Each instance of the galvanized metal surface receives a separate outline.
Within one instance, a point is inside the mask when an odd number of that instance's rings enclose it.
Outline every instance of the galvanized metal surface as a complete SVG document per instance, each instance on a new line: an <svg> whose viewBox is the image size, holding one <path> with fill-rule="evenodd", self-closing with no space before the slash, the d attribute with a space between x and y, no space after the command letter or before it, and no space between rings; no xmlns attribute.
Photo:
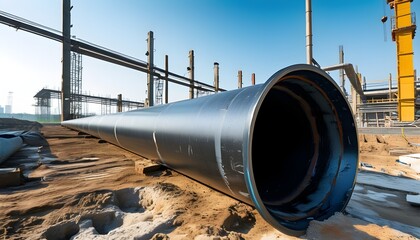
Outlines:
<svg viewBox="0 0 420 240"><path fill-rule="evenodd" d="M241 201L253 205L267 222L283 232L294 235L299 235L305 232L312 219L323 220L344 209L349 201L354 188L358 162L358 146L357 131L350 106L337 85L325 71L308 64L300 64L287 67L275 73L265 83L219 93L194 99L181 101L128 112L64 121L62 125L100 138L150 159L154 159L175 170Z"/></svg>

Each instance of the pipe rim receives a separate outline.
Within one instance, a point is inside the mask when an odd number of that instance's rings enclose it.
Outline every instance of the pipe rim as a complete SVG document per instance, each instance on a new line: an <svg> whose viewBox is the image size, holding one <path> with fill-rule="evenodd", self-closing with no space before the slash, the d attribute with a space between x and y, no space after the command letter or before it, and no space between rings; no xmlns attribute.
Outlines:
<svg viewBox="0 0 420 240"><path fill-rule="evenodd" d="M351 197L356 181L356 172L359 160L358 151L358 136L357 129L354 124L354 116L351 108L347 100L341 91L337 83L324 71L312 65L306 64L296 64L285 68L273 74L263 86L258 99L255 105L251 110L248 132L246 133L247 137L247 141L245 144L244 159L245 181L252 201L256 209L269 224L278 229L291 235L298 236L304 234L311 220L322 220L330 216L324 212L319 215L313 215L313 213L305 214L298 220L302 222L305 227L291 227L290 223L284 220L276 218L264 203L258 190L254 174L253 163L253 152L252 148L253 144L253 137L258 113L268 93L279 83L283 81L285 77L291 75L295 72L307 71L327 80L327 84L331 85L331 88L336 89L340 92L340 96L347 106L344 106L348 111L351 118L346 120L354 127L354 131L348 134L352 135L352 138L356 140L356 147L344 150L345 146L341 145L340 159L338 161L337 174L334 178L334 181L339 177L340 173L343 155L353 151L357 149L356 155L352 156L354 161L350 163L345 161L344 164L350 164L352 171L350 174L351 182L347 179L345 185L347 184L347 194L341 200L340 204L333 206L335 212L343 211L347 205ZM330 194L336 190L341 185L339 184L332 186L326 199L334 198ZM338 129L344 142L344 136L341 124ZM320 93L325 93L327 98L326 101L331 101L323 90L319 89ZM336 120L342 120L338 115ZM331 211L326 211L330 213Z"/></svg>

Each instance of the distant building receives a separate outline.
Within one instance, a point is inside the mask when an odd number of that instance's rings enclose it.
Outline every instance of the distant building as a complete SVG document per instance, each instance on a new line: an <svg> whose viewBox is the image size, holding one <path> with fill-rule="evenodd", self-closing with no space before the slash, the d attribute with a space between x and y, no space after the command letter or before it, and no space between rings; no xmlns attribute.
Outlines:
<svg viewBox="0 0 420 240"><path fill-rule="evenodd" d="M5 105L5 113L7 114L11 114L12 112L12 106L10 105Z"/></svg>
<svg viewBox="0 0 420 240"><path fill-rule="evenodd" d="M10 114L12 113L13 99L13 92L9 91L8 94L8 102L6 106L5 104L5 112L6 114Z"/></svg>
<svg viewBox="0 0 420 240"><path fill-rule="evenodd" d="M1 105L0 108L0 114L4 114L4 109Z"/></svg>

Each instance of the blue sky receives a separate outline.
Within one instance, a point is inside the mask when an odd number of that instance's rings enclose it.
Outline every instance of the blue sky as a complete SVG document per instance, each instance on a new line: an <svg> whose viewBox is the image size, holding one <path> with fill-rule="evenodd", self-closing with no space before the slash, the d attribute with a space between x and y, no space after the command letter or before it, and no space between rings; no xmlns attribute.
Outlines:
<svg viewBox="0 0 420 240"><path fill-rule="evenodd" d="M147 32L153 31L155 39L155 65L164 69L164 56L168 54L170 71L187 77L188 51L195 50L195 76L197 80L213 84L213 62L220 63L220 87L228 90L237 88L237 72L242 69L244 86L251 85L251 74L255 73L257 83L263 83L275 72L289 65L306 62L305 0L126 0L72 0L73 8L71 14L73 27L71 34L79 38L133 57L146 61L147 41ZM390 72L395 80L396 72L396 45L391 38L390 21L383 25L380 18L384 15L390 16L394 13L384 4L385 0L312 0L313 18L313 56L321 66L330 66L338 63L338 50L340 45L344 46L345 62L354 64L369 84L388 81ZM0 24L0 105L6 105L8 92L13 92L13 113L35 113L33 96L42 88L61 89L61 44L57 42ZM83 84L82 91L89 94L115 98L121 93L126 100L143 101L146 97L146 74L85 56L83 56ZM0 0L0 10L61 31L61 1L43 0ZM188 88L170 84L169 102L188 98ZM420 69L416 53L420 49L417 35L413 40L415 69ZM413 12L420 12L420 0L414 0L411 6ZM338 83L338 71L329 73Z"/></svg>

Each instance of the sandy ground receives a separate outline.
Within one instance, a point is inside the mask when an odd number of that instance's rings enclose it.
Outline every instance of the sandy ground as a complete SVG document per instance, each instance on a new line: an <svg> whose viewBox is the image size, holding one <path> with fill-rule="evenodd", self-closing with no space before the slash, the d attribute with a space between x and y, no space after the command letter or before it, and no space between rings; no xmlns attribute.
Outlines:
<svg viewBox="0 0 420 240"><path fill-rule="evenodd" d="M44 136L46 141L33 142L23 148L0 166L5 167L21 166L27 179L24 185L0 189L0 237L6 239L192 239L200 240L215 239L267 239L418 239L418 237L387 224L379 224L360 217L355 217L347 211L337 214L322 222L313 221L305 235L297 237L287 235L275 229L266 222L253 207L240 202L203 185L170 169L163 169L146 174L135 172L135 166L147 166L153 162L118 147L57 125L52 125L0 119L0 128L10 128L38 131ZM398 157L389 155L391 151L396 149L412 153L420 152L420 148L411 143L420 143L420 137L360 135L360 162L372 165L364 170L420 180L420 176L408 166L395 162ZM392 207L382 206L377 196L370 204L385 217L395 222L407 224L415 229L420 229L420 208L406 206L392 212ZM380 192L384 196L397 196L397 193L365 185L361 185L356 188L358 198L370 191ZM352 204L363 204L365 200L358 202L356 198Z"/></svg>

